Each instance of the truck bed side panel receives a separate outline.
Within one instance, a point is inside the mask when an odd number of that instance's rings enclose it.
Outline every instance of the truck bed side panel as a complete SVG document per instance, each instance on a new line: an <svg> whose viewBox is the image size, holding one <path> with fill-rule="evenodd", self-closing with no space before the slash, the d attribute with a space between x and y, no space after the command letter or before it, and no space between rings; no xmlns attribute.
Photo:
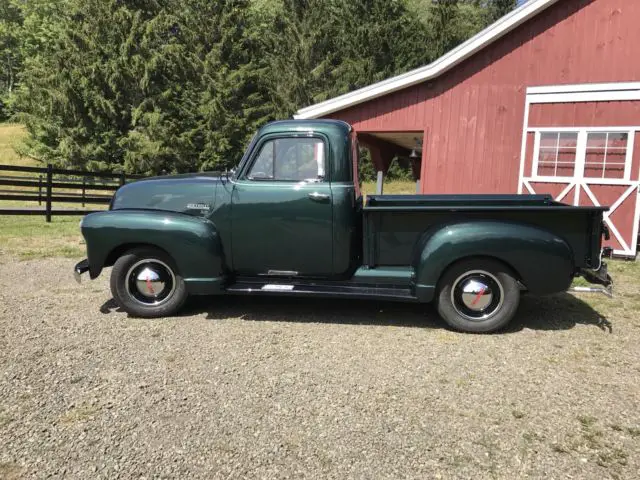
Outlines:
<svg viewBox="0 0 640 480"><path fill-rule="evenodd" d="M485 221L489 220L531 226L547 231L565 241L572 251L576 268L598 268L599 257L602 211L598 209L550 207L529 209L520 207L465 209L439 209L411 210L399 208L388 209L365 208L365 262L370 266L400 266L410 264L414 248L421 235L429 228L435 226L444 226L461 222Z"/></svg>

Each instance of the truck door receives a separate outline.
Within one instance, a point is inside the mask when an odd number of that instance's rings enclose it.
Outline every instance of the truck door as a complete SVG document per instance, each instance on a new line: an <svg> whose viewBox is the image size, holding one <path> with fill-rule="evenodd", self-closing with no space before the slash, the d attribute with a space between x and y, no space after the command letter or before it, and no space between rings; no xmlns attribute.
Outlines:
<svg viewBox="0 0 640 480"><path fill-rule="evenodd" d="M333 273L333 252L332 195L328 164L329 152L327 140L321 137L288 134L266 136L255 147L252 154L235 181L232 197L232 247L233 269L240 275L295 276L327 277Z"/></svg>

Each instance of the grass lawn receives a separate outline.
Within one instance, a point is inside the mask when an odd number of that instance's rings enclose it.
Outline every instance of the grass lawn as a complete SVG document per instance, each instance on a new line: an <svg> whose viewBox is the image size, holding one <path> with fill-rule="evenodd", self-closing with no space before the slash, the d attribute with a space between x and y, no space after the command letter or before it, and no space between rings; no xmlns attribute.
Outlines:
<svg viewBox="0 0 640 480"><path fill-rule="evenodd" d="M29 158L21 157L14 151L14 146L22 140L25 136L26 132L23 126L18 124L0 124L0 164L5 164L23 166L34 166L35 162ZM2 172L1 175L8 175L10 172Z"/></svg>
<svg viewBox="0 0 640 480"><path fill-rule="evenodd" d="M55 257L82 258L85 254L85 248L79 227L80 216L76 217L53 217L51 224L46 222L43 216L0 216L0 258L9 256L24 259Z"/></svg>
<svg viewBox="0 0 640 480"><path fill-rule="evenodd" d="M81 216L66 217L54 216L51 223L47 224L43 216L6 216L0 215L0 257L7 256L17 257L21 259L41 258L55 256L76 258L85 255L85 249L78 225ZM23 139L26 134L24 127L18 124L0 124L0 164L24 166L40 166L37 162L30 158L18 156L13 147ZM43 208L34 202L0 201L0 207L11 207L20 208L24 207ZM54 204L54 208L82 208L80 204ZM24 175L19 172L0 172L0 176L16 176ZM4 190L14 190L14 187L0 187ZM102 206L89 206L88 208L98 209Z"/></svg>
<svg viewBox="0 0 640 480"><path fill-rule="evenodd" d="M84 253L84 247L78 224L81 217L54 217L51 224L46 223L44 216L0 216L0 257L5 256L17 257L22 259L39 258L54 256L71 257L82 257ZM18 156L13 147L23 139L26 134L24 127L18 124L1 124L0 129L0 164L24 166L40 166L32 159ZM0 207L38 207L37 203L29 203L10 201L0 201ZM1 176L22 175L14 172L0 172ZM0 187L4 189L11 189L11 187Z"/></svg>
<svg viewBox="0 0 640 480"><path fill-rule="evenodd" d="M385 181L383 185L383 194L416 194L416 184L412 181L395 181ZM374 195L376 191L376 182L363 182L362 187L363 194L368 195Z"/></svg>

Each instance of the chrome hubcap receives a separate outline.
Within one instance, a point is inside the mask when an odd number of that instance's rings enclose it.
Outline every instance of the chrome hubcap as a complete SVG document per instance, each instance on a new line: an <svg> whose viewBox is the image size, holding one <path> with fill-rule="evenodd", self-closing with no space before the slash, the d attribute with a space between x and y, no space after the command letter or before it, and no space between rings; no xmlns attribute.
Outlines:
<svg viewBox="0 0 640 480"><path fill-rule="evenodd" d="M490 305L493 298L493 293L490 285L482 279L471 278L464 281L464 282L460 287L462 291L461 297L463 303L468 309L479 312L483 311Z"/></svg>
<svg viewBox="0 0 640 480"><path fill-rule="evenodd" d="M139 293L146 297L155 298L161 295L165 289L166 283L159 272L150 267L146 267L136 276L136 286Z"/></svg>
<svg viewBox="0 0 640 480"><path fill-rule="evenodd" d="M166 301L171 295L175 288L175 277L171 269L163 262L154 259L152 260L143 260L138 262L129 269L126 280L127 289L130 296L139 303L149 306L153 306L158 305Z"/></svg>
<svg viewBox="0 0 640 480"><path fill-rule="evenodd" d="M485 271L478 270L468 272L462 275L454 282L451 294L452 303L457 312L462 316L468 319L476 321L486 320L495 314L502 306L504 295L503 287L495 276Z"/></svg>

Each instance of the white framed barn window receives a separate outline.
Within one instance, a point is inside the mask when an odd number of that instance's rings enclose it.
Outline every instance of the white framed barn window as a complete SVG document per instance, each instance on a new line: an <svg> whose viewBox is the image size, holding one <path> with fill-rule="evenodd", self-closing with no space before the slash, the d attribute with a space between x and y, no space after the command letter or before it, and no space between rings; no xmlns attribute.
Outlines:
<svg viewBox="0 0 640 480"><path fill-rule="evenodd" d="M537 159L537 176L564 177L572 177L575 173L578 139L578 132L541 132L540 137Z"/></svg>
<svg viewBox="0 0 640 480"><path fill-rule="evenodd" d="M549 179L595 179L610 183L629 180L631 171L634 137L635 129L605 128L588 128L544 128L530 129L535 135L532 177L542 180Z"/></svg>
<svg viewBox="0 0 640 480"><path fill-rule="evenodd" d="M625 132L587 132L587 138L584 168L584 178L598 178L625 179L625 174L626 160L629 144L629 133Z"/></svg>

